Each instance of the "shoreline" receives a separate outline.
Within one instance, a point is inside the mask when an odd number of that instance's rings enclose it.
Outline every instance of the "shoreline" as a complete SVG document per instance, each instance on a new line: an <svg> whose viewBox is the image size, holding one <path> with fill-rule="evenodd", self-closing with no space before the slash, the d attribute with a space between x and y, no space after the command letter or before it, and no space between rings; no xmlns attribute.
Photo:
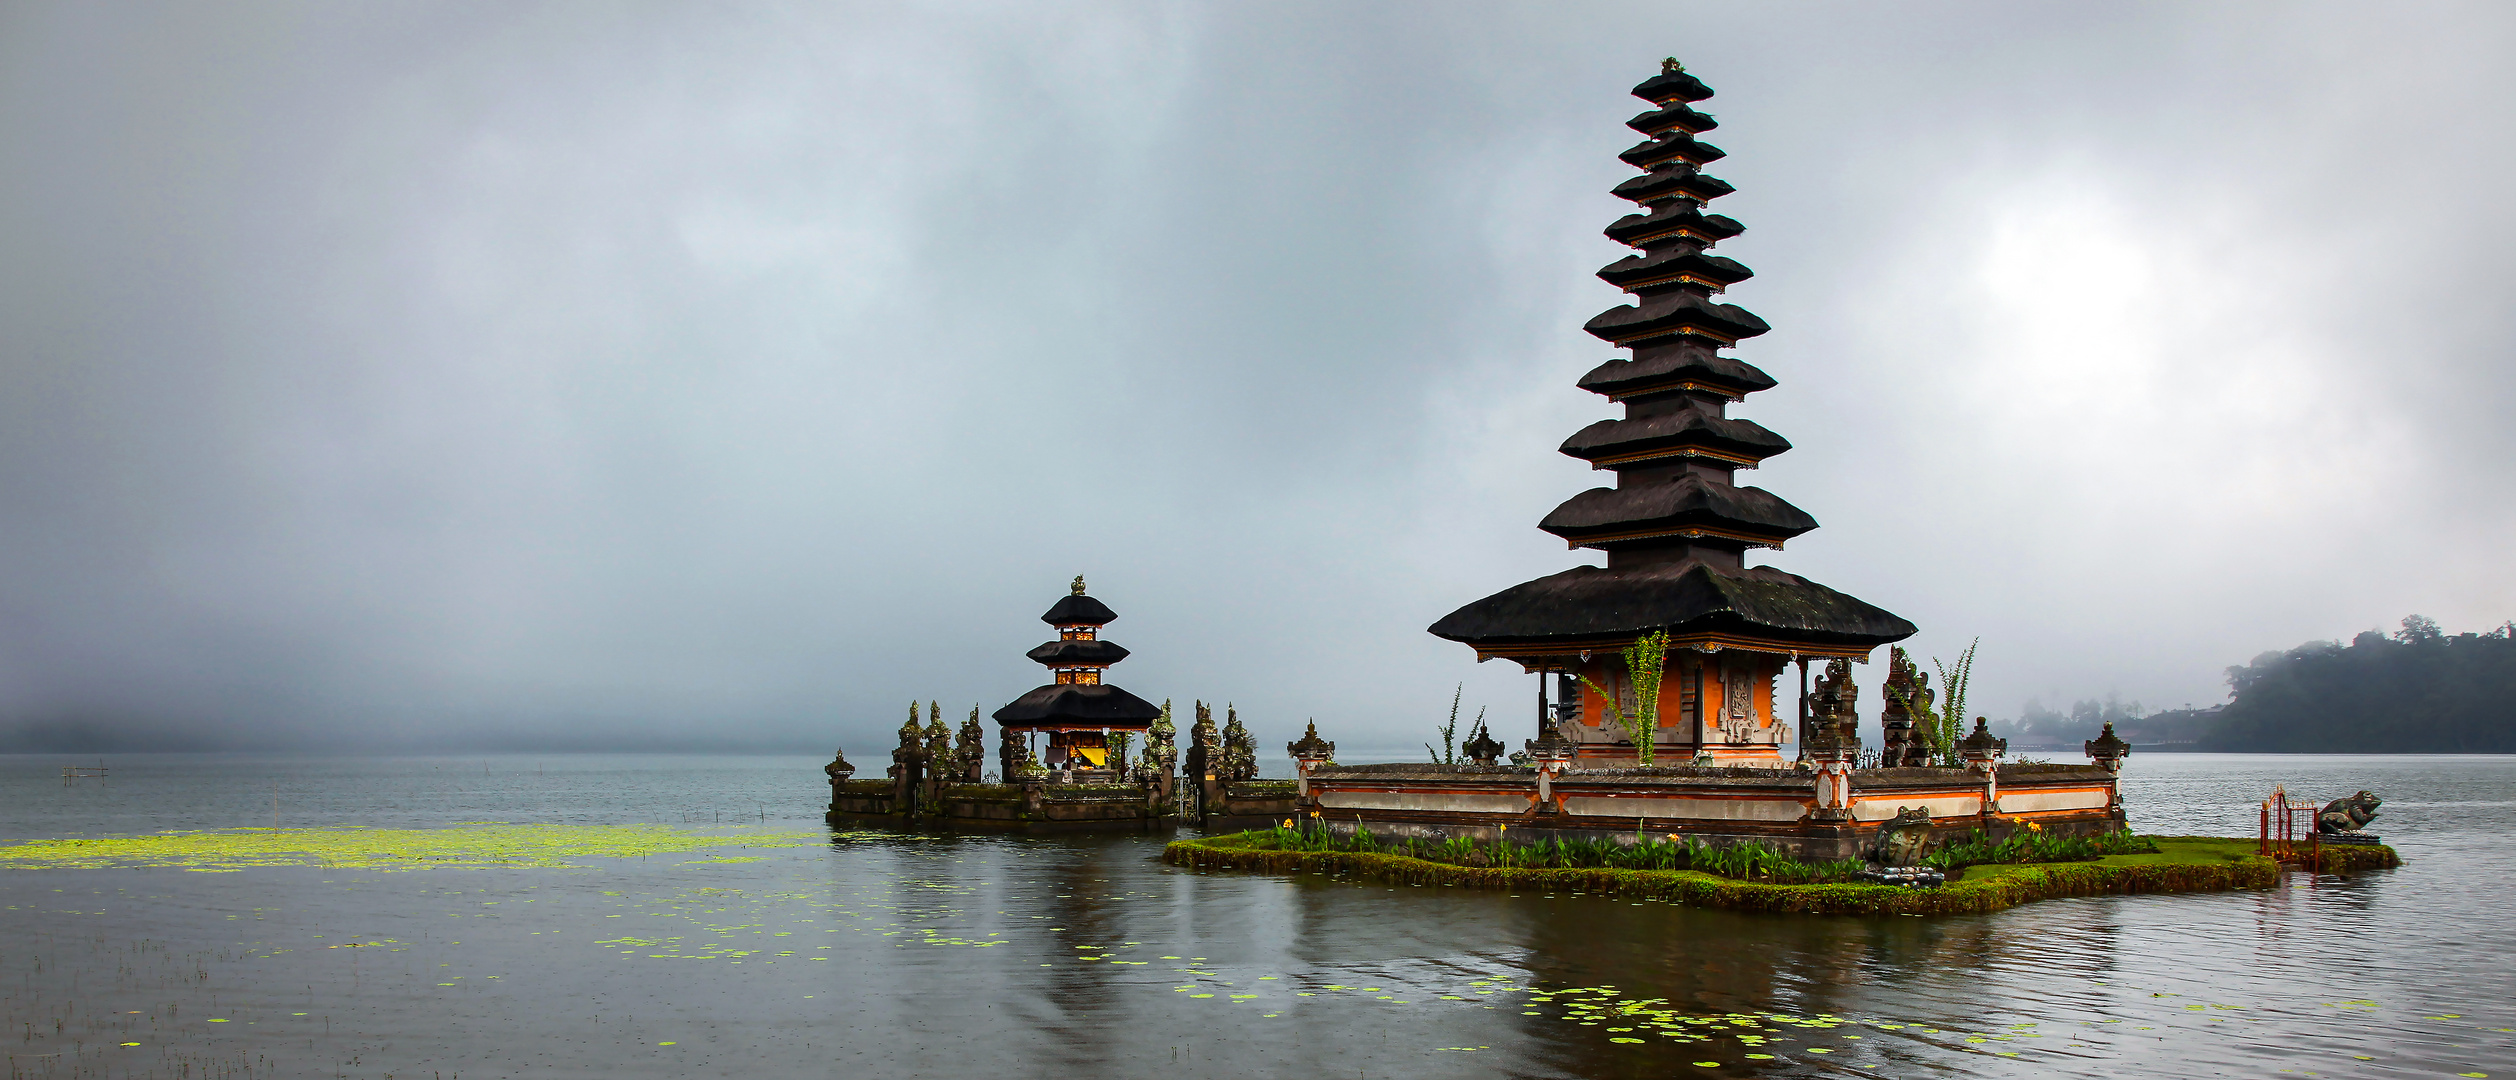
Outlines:
<svg viewBox="0 0 2516 1080"><path fill-rule="evenodd" d="M2110 856L2087 862L1976 865L1946 885L1921 889L1862 883L1784 885L1727 878L1695 870L1637 870L1606 868L1476 868L1379 853L1287 851L1247 844L1248 832L1174 841L1164 847L1163 862L1187 868L1322 873L1404 884L1526 889L1642 897L1706 908L1823 915L1946 915L1987 913L2041 900L2073 896L2209 892L2272 888L2280 882L2284 866L2256 853L2253 839L2201 837L2154 837L2159 853ZM2346 874L2399 866L2399 856L2390 846L2327 847L2320 871Z"/></svg>

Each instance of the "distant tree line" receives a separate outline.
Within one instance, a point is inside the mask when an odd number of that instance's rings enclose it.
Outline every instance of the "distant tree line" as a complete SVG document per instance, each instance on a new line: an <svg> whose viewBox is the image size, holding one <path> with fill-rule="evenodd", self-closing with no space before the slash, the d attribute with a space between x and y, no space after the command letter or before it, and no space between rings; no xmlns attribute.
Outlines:
<svg viewBox="0 0 2516 1080"><path fill-rule="evenodd" d="M2110 720L2128 742L2165 749L2235 752L2349 753L2516 753L2516 621L2484 633L2447 634L2430 618L2412 614L2393 635L2364 631L2347 644L2316 640L2285 651L2263 652L2246 665L2227 668L2230 700L2221 705L2144 714L2137 703L2081 701L2066 715L2031 700L2007 733L2028 747L2075 747Z"/></svg>

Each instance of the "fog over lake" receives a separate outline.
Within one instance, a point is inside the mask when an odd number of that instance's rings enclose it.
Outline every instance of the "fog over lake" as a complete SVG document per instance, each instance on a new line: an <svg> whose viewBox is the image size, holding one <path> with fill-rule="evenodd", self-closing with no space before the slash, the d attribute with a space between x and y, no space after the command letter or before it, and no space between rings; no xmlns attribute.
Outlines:
<svg viewBox="0 0 2516 1080"><path fill-rule="evenodd" d="M2220 701L2226 665L2426 614L2456 633L2515 617L2515 287L2516 11L2502 5L953 4L21 4L0 12L0 495L0 749L673 749L878 750L910 697L992 709L1037 683L1038 616L1079 572L1121 616L1107 635L1135 652L1110 678L1147 699L1233 701L1265 748L1301 733L1404 749L1425 738L1456 687L1521 737L1534 680L1423 631L1459 604L1586 560L1534 524L1597 478L1556 444L1616 408L1572 383L1613 352L1579 327L1621 296L1601 281L1635 84L1673 54L1717 90L1719 210L1749 229L1717 249L1759 273L1724 296L1775 326L1736 352L1782 381L1736 408L1797 447L1743 479L1807 509L1824 527L1758 558L1912 619L1917 653L1951 657L1980 634L1977 713L2119 693L2155 708Z"/></svg>

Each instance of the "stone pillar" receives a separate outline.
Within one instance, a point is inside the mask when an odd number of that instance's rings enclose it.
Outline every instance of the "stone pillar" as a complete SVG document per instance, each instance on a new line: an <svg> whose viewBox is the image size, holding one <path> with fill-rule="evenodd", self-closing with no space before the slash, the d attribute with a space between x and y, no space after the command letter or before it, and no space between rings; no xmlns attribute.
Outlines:
<svg viewBox="0 0 2516 1080"><path fill-rule="evenodd" d="M922 770L926 754L920 733L913 715L911 721L900 729L900 742L893 752L892 774L894 782L891 812L902 814L910 821L916 821L920 814Z"/></svg>
<svg viewBox="0 0 2516 1080"><path fill-rule="evenodd" d="M1978 716L1974 731L1959 743L1959 749L1965 768L1983 777L1985 788L1983 814L1987 816L1999 812L1997 779L1999 760L2006 748L2006 740L1993 737L1988 733L1988 721Z"/></svg>
<svg viewBox="0 0 2516 1080"><path fill-rule="evenodd" d="M2083 744L2086 753L2092 761L2108 773L2109 812L2119 828L2127 827L2127 820L2120 792L2120 773L2124 760L2131 751L2130 745L2116 735L2112 724L2109 720L2104 724L2098 739L2088 741Z"/></svg>
<svg viewBox="0 0 2516 1080"><path fill-rule="evenodd" d="M1802 755L1815 768L1812 823L1843 831L1854 825L1852 773L1860 748L1854 709L1857 695L1848 660L1839 658L1828 661L1826 670L1808 696L1808 740Z"/></svg>
<svg viewBox="0 0 2516 1080"><path fill-rule="evenodd" d="M854 776L855 768L845 759L843 748L839 748L834 751L834 760L824 767L832 789L832 800L827 811L838 811L839 786Z"/></svg>
<svg viewBox="0 0 2516 1080"><path fill-rule="evenodd" d="M1551 789L1552 777L1568 768L1574 757L1575 749L1572 743L1562 737L1560 730L1550 726L1541 738L1524 742L1524 752L1535 770L1538 787L1537 814L1550 815L1556 811Z"/></svg>
<svg viewBox="0 0 2516 1080"><path fill-rule="evenodd" d="M1324 764L1333 764L1335 744L1320 738L1314 720L1310 721L1303 739L1288 743L1288 754L1295 760L1297 791L1300 797L1307 801L1310 795L1308 780L1312 770Z"/></svg>

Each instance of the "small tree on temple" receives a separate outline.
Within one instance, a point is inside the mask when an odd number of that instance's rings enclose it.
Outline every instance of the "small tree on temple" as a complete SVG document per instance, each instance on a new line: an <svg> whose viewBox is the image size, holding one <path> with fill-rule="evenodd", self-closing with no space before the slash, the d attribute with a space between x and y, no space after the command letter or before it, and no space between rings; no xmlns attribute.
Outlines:
<svg viewBox="0 0 2516 1080"><path fill-rule="evenodd" d="M1580 682L1602 698L1610 719L1624 730L1636 748L1638 765L1649 766L1653 759L1653 744L1659 724L1659 694L1670 640L1665 629L1645 636L1623 651L1628 683L1634 694L1634 705L1630 713L1623 708L1618 697L1583 675Z"/></svg>
<svg viewBox="0 0 2516 1080"><path fill-rule="evenodd" d="M1454 690L1454 698L1447 721L1438 730L1441 736L1441 749L1435 750L1430 743L1426 745L1432 764L1451 766L1457 765L1455 752L1458 715L1465 685L1461 683Z"/></svg>
<svg viewBox="0 0 2516 1080"><path fill-rule="evenodd" d="M1938 764L1949 767L1963 765L1959 744L1965 733L1966 696L1972 667L1980 641L1979 637L1972 640L1953 665L1932 658L1941 678L1941 688L1936 708L1927 692L1906 699L1892 683L1887 689L1890 694L1896 694L1914 718L1917 732L1926 739Z"/></svg>
<svg viewBox="0 0 2516 1080"><path fill-rule="evenodd" d="M1129 774L1129 753L1133 740L1133 733L1125 730L1115 730L1108 733L1107 742L1109 753L1108 765L1113 772L1122 782Z"/></svg>

